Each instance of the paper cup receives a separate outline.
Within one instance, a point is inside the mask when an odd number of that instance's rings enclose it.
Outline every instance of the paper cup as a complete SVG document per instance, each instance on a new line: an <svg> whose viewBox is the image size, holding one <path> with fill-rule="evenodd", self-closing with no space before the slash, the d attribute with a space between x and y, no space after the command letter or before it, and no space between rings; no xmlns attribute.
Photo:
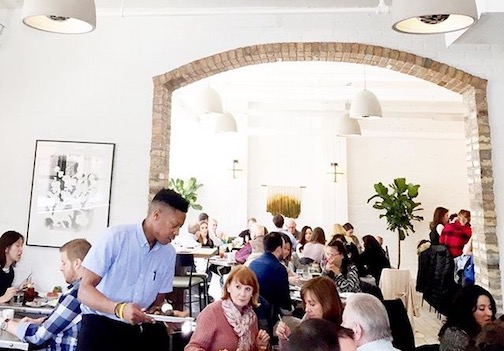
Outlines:
<svg viewBox="0 0 504 351"><path fill-rule="evenodd" d="M11 319L11 321L14 317L14 309L4 309L2 312L2 317L5 319Z"/></svg>

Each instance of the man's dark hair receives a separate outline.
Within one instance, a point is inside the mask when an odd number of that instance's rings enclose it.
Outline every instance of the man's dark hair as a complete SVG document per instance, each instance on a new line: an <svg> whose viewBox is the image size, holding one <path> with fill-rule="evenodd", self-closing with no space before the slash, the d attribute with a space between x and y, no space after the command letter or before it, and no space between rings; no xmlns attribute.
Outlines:
<svg viewBox="0 0 504 351"><path fill-rule="evenodd" d="M276 232L271 232L264 237L263 242L264 250L267 252L271 252L275 251L278 247L283 247L283 243L282 233Z"/></svg>
<svg viewBox="0 0 504 351"><path fill-rule="evenodd" d="M167 205L171 207L184 213L187 213L189 204L190 203L174 190L163 188L156 194L151 203L162 203Z"/></svg>
<svg viewBox="0 0 504 351"><path fill-rule="evenodd" d="M198 222L208 221L209 217L207 213L201 212L198 216Z"/></svg>
<svg viewBox="0 0 504 351"><path fill-rule="evenodd" d="M295 328L289 338L289 351L304 351L310 344L310 350L315 351L337 351L341 350L339 343L339 337L344 338L353 338L353 332L350 330L337 325L323 319L314 318L303 321L297 328Z"/></svg>
<svg viewBox="0 0 504 351"><path fill-rule="evenodd" d="M282 228L284 224L284 217L282 215L278 214L273 217L273 221L274 225L278 228Z"/></svg>

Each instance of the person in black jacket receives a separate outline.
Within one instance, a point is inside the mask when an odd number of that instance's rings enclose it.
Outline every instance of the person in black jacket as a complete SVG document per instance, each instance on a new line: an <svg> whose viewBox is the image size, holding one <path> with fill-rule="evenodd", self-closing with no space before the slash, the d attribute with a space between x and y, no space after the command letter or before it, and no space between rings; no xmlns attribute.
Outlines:
<svg viewBox="0 0 504 351"><path fill-rule="evenodd" d="M370 235L366 235L362 238L364 245L364 252L360 256L360 263L365 267L366 273L372 275L375 279L378 286L383 268L391 268L389 261L383 252L379 243L374 236Z"/></svg>

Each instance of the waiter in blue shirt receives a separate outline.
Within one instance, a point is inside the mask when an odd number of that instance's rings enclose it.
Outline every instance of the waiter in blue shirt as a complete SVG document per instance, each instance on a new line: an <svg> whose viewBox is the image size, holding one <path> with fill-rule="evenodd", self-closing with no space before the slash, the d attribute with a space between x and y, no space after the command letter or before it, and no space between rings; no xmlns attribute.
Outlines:
<svg viewBox="0 0 504 351"><path fill-rule="evenodd" d="M78 351L123 350L160 350L166 347L167 335L163 325L156 325L146 312L148 309L162 304L166 294L172 291L176 254L175 249L170 244L179 232L180 227L184 224L189 203L173 190L162 189L155 196L150 204L147 217L142 223L134 225L125 225L108 228L101 241L93 246L83 263L85 269L78 296L83 305L82 325L79 333L78 344Z"/></svg>

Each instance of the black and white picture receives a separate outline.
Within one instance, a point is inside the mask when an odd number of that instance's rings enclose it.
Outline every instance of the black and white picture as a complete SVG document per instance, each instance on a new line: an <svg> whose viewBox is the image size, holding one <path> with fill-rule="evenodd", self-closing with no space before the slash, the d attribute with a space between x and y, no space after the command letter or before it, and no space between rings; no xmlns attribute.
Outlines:
<svg viewBox="0 0 504 351"><path fill-rule="evenodd" d="M114 151L115 145L111 143L99 143L60 141L37 140L36 145L27 240L27 244L37 246L59 247L66 242L75 238L88 236L87 234L102 230L108 226L110 197Z"/></svg>

